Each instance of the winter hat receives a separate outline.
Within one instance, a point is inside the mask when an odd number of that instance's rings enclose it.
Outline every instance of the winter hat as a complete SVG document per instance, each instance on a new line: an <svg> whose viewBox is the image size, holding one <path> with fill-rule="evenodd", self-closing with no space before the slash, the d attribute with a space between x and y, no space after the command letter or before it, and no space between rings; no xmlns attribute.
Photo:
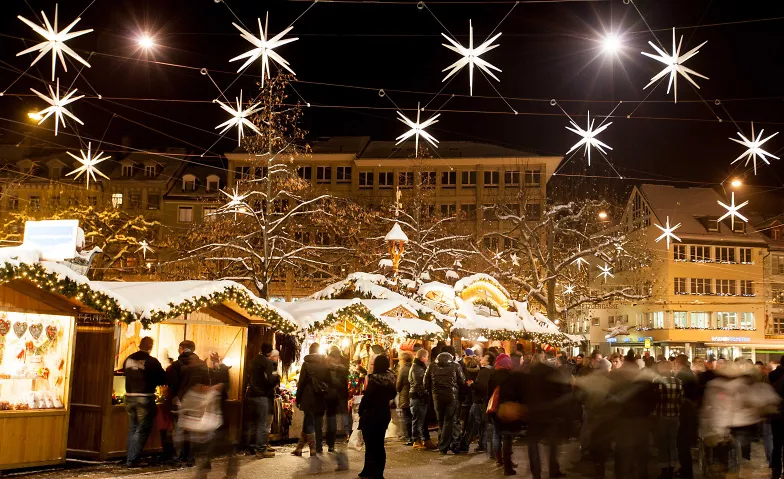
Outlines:
<svg viewBox="0 0 784 479"><path fill-rule="evenodd" d="M512 361L510 356L504 353L498 355L495 361L495 369L512 369Z"/></svg>
<svg viewBox="0 0 784 479"><path fill-rule="evenodd" d="M469 348L464 350L464 355L469 357L474 356L475 353L474 352L472 349Z"/></svg>

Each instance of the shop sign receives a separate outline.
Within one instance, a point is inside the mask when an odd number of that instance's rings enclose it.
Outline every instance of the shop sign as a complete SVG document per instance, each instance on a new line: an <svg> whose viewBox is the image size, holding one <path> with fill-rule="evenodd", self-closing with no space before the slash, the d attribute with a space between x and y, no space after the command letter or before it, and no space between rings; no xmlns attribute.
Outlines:
<svg viewBox="0 0 784 479"><path fill-rule="evenodd" d="M646 348L650 348L650 342L651 342L653 338L651 337L644 337L630 338L626 337L628 338L624 338L623 342L627 343L634 342L639 343L643 343L647 344Z"/></svg>
<svg viewBox="0 0 784 479"><path fill-rule="evenodd" d="M732 337L714 336L716 337L711 337L711 341L722 342L750 342L750 338L748 337Z"/></svg>
<svg viewBox="0 0 784 479"><path fill-rule="evenodd" d="M607 342L610 343L617 343L617 338L613 337L609 338L607 338Z"/></svg>
<svg viewBox="0 0 784 479"><path fill-rule="evenodd" d="M644 348L646 349L650 349L651 347L651 342L650 338L645 338L644 341Z"/></svg>

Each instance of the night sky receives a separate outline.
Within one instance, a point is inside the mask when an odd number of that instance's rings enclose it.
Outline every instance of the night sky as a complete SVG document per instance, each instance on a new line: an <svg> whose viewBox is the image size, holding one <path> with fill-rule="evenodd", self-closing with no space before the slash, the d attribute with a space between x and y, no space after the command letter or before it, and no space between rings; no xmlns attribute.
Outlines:
<svg viewBox="0 0 784 479"><path fill-rule="evenodd" d="M568 119L548 101L554 98L584 128L586 114L605 116L622 100L612 124L599 138L614 148L609 158L625 178L686 180L715 184L733 174L759 185L781 187L784 176L782 161L761 167L756 179L747 169L729 165L745 149L727 138L737 134L731 116L748 136L751 119L768 134L784 129L784 88L781 63L784 32L784 2L724 0L637 0L638 9L668 51L671 47L673 25L684 36L682 54L707 39L708 43L686 65L711 79L698 79L699 94L681 77L677 105L666 92L666 80L641 104L651 90L642 89L662 65L640 54L654 51L646 42L654 39L633 5L613 0L596 2L554 2L517 5L498 28L500 46L482 57L503 70L494 85L520 115L514 115L481 74L475 74L473 99L468 97L468 70L461 71L438 98L433 95L443 87L441 70L458 59L458 55L441 46L443 25L466 45L469 19L473 20L476 43L482 42L512 8L511 2L428 2L426 9L418 9L415 2L317 3L296 22L290 35L300 39L277 50L298 74L297 92L313 106L305 110L304 125L311 136L365 135L377 140L392 140L406 129L395 118L395 106L412 110L419 101L433 111L449 99L432 134L440 140L483 141L548 155L563 155L578 138L566 130ZM275 35L309 8L311 2L227 0L228 4L205 0L69 0L59 3L61 28L87 7L75 30L94 27L95 31L67 43L93 64L74 85L90 97L74 103L72 111L86 123L78 131L83 140L104 138L108 150L128 136L134 148L181 147L200 154L218 139L214 127L228 118L212 100L220 94L210 77L234 100L241 88L248 99L261 70L257 62L239 76L235 73L242 62L227 62L251 47L231 24L237 21L230 9L258 36L257 18L270 11L270 31ZM21 138L14 131L30 130L39 146L78 146L76 137L33 128L26 112L43 108L43 101L30 97L30 87L41 90L51 74L49 54L0 97L0 142L15 143ZM35 56L14 57L38 38L16 15L35 20L43 8L51 21L55 3L48 0L5 1L1 22L0 90L8 88ZM606 31L617 31L623 38L623 51L616 59L601 54L598 38ZM597 154L590 169L580 155L570 160L566 171L608 174ZM139 52L135 40L141 31L152 32L159 46L151 53ZM210 151L216 155L237 147L234 129ZM767 142L766 150L781 157L784 147L784 133ZM62 87L73 81L79 68L70 63L68 73L57 67ZM198 69L207 68L211 76L203 76ZM188 66L174 67L145 60Z"/></svg>

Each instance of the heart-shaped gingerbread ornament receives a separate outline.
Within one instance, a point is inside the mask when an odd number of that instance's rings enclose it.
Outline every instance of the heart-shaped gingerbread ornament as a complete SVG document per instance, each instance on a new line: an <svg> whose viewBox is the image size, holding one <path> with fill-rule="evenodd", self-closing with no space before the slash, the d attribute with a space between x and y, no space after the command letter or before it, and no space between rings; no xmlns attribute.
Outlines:
<svg viewBox="0 0 784 479"><path fill-rule="evenodd" d="M35 340L39 339L42 333L44 328L42 323L35 323L30 325L29 326L29 330L30 334Z"/></svg>
<svg viewBox="0 0 784 479"><path fill-rule="evenodd" d="M0 336L4 336L9 332L11 328L11 322L5 319L0 319Z"/></svg>
<svg viewBox="0 0 784 479"><path fill-rule="evenodd" d="M46 334L49 340L54 340L57 334L57 327L53 325L48 325L46 328Z"/></svg>
<svg viewBox="0 0 784 479"><path fill-rule="evenodd" d="M27 331L28 325L26 322L15 322L13 325L13 329L18 338L22 338L22 337L25 333Z"/></svg>

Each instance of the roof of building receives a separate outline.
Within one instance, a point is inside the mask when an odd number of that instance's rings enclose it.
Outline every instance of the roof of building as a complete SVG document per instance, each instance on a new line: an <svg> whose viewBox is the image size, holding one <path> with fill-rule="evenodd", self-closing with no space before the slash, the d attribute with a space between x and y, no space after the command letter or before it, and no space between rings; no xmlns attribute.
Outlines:
<svg viewBox="0 0 784 479"><path fill-rule="evenodd" d="M227 187L227 166L224 158L202 158L198 157L189 157L184 160L184 164L178 174L178 178L172 182L170 187L166 194L168 198L176 197L180 198L185 197L196 197L201 198L207 195L219 195L218 190L212 190L207 193L207 178L213 176L217 176L219 180L219 190ZM183 187L182 178L187 175L192 175L196 177L196 191L183 191Z"/></svg>
<svg viewBox="0 0 784 479"><path fill-rule="evenodd" d="M525 158L541 156L535 153L509 148L488 143L465 141L443 141L438 144L438 148L433 148L428 145L430 152L434 158ZM370 141L358 156L362 158L413 158L415 145L412 141L397 146L395 141Z"/></svg>

